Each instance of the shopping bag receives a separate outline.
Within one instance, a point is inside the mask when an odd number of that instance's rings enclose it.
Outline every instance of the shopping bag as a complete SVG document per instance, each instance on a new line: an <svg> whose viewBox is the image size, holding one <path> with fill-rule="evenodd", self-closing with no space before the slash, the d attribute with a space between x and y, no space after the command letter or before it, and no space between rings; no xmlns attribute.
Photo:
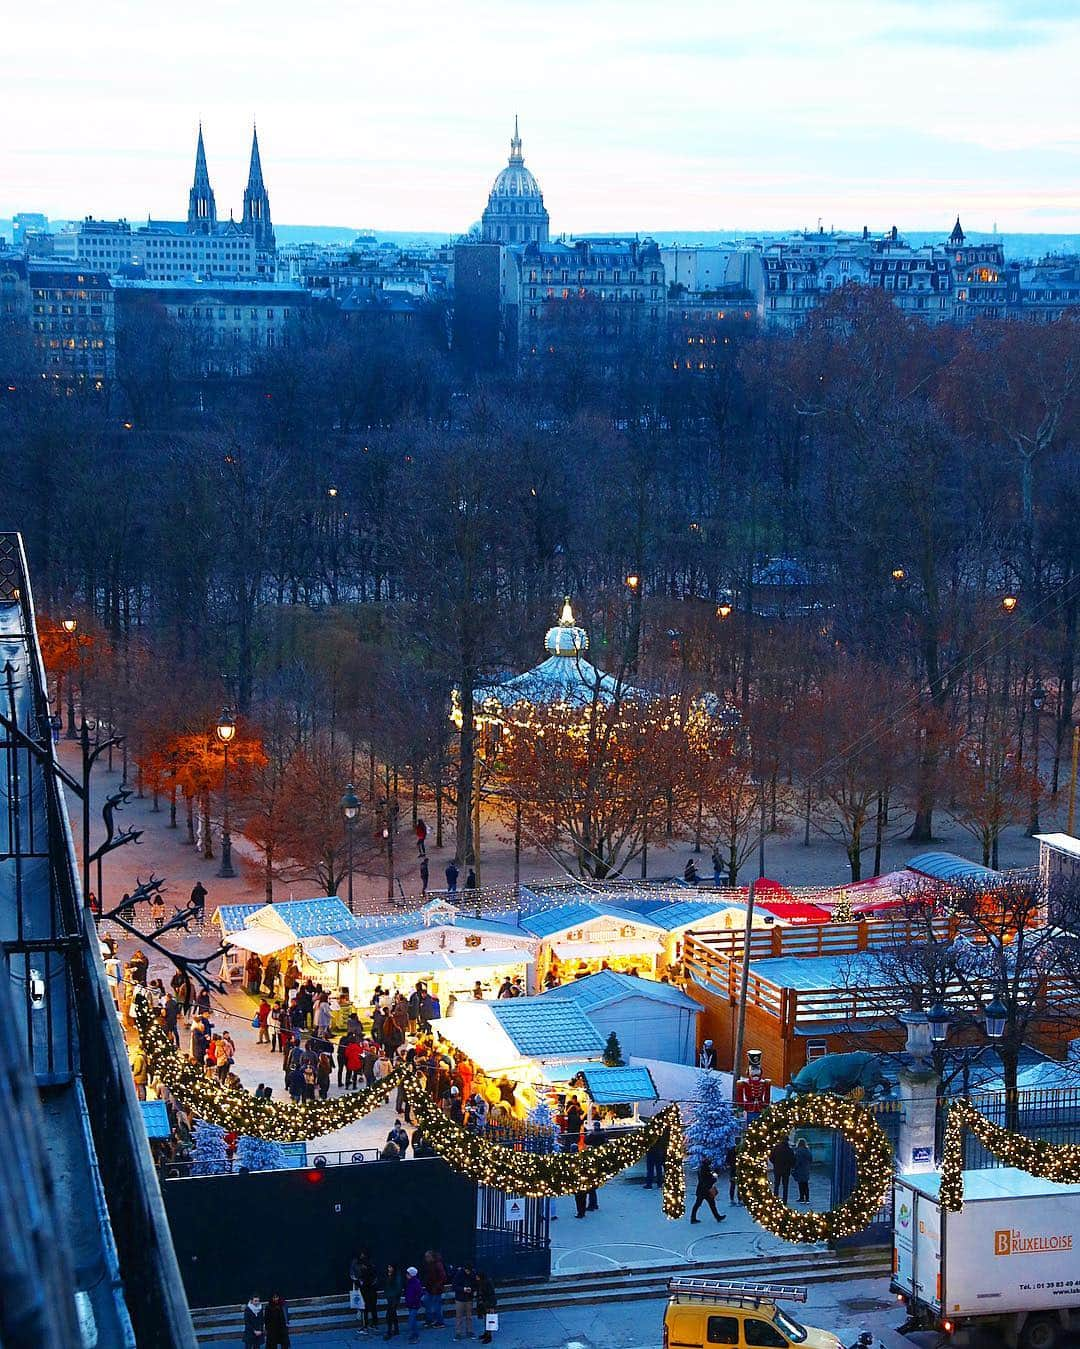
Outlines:
<svg viewBox="0 0 1080 1349"><path fill-rule="evenodd" d="M253 1017L250 1025L254 1028L260 1028L260 1020L259 1015L257 1012Z"/></svg>
<svg viewBox="0 0 1080 1349"><path fill-rule="evenodd" d="M349 1305L351 1310L360 1311L363 1307L363 1301L361 1292L359 1288L354 1286L351 1290L349 1296Z"/></svg>
<svg viewBox="0 0 1080 1349"><path fill-rule="evenodd" d="M485 1330L489 1332L499 1330L499 1316L497 1312L488 1312L485 1317Z"/></svg>

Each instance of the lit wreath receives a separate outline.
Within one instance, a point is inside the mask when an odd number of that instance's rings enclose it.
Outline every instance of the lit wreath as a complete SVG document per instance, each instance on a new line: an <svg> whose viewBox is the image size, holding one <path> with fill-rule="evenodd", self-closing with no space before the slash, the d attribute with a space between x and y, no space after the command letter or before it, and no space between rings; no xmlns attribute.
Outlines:
<svg viewBox="0 0 1080 1349"><path fill-rule="evenodd" d="M808 1245L851 1235L868 1226L884 1202L893 1174L893 1149L871 1112L854 1102L829 1095L795 1095L766 1108L748 1128L737 1153L736 1166L739 1192L752 1218L765 1229L788 1242ZM773 1148L799 1127L829 1128L840 1132L854 1149L858 1183L843 1204L828 1212L794 1210L773 1194L769 1177L769 1157Z"/></svg>
<svg viewBox="0 0 1080 1349"><path fill-rule="evenodd" d="M1054 1144L1044 1139L1030 1139L994 1123L979 1113L968 1099L962 1098L950 1103L944 1137L939 1199L943 1209L956 1212L963 1208L963 1137L965 1130L970 1130L991 1153L1005 1165L1017 1168L1037 1177L1061 1184L1080 1182L1080 1144Z"/></svg>

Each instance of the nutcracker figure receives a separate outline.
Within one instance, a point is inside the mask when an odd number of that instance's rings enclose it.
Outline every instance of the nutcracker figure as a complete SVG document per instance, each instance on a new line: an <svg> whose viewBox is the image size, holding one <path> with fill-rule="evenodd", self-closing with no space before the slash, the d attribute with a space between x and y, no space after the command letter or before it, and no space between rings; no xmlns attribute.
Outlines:
<svg viewBox="0 0 1080 1349"><path fill-rule="evenodd" d="M761 1111L770 1104L772 1081L762 1075L762 1050L747 1050L747 1070L746 1074L737 1080L735 1094L735 1105L743 1110L747 1123L752 1122Z"/></svg>

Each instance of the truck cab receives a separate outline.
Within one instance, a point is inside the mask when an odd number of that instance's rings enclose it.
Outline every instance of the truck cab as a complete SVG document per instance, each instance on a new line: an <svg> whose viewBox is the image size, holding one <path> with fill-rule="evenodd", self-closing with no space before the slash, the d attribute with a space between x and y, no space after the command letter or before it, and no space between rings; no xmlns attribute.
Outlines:
<svg viewBox="0 0 1080 1349"><path fill-rule="evenodd" d="M672 1280L669 1285L669 1299L665 1312L663 1334L663 1349L707 1349L711 1346L726 1346L730 1349L843 1349L839 1340L833 1333L806 1326L778 1304L782 1301L806 1302L805 1288L685 1278Z"/></svg>

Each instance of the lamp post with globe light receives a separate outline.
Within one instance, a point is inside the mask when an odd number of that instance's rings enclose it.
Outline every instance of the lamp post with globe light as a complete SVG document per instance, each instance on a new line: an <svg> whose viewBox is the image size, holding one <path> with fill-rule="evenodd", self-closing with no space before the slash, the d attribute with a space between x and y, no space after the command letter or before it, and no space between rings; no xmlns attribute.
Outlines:
<svg viewBox="0 0 1080 1349"><path fill-rule="evenodd" d="M78 740L79 736L75 723L74 694L74 658L69 671L68 685L67 712L68 722L66 732L66 740ZM75 633L78 625L76 616L69 612L61 621L61 626L71 639L72 643L72 656L74 657L77 650L77 640Z"/></svg>
<svg viewBox="0 0 1080 1349"><path fill-rule="evenodd" d="M966 1045L954 1047L949 1053L960 1057L963 1077L963 1095L968 1095L970 1083L970 1067L988 1048L999 1043L1004 1035L1009 1014L1008 1009L998 994L981 1009L986 1044L972 1046ZM950 1029L956 1019L951 1009L938 1002L926 1014L932 1045L939 1049L946 1043ZM977 1023L977 1018L962 1017L956 1023L961 1025Z"/></svg>
<svg viewBox="0 0 1080 1349"><path fill-rule="evenodd" d="M215 730L218 740L222 743L224 754L223 783L223 811L221 853L221 864L217 874L220 878L232 878L236 875L231 862L231 841L229 803L229 747L236 734L236 722L230 709L224 709Z"/></svg>
<svg viewBox="0 0 1080 1349"><path fill-rule="evenodd" d="M347 845L347 867L348 871L347 888L347 902L350 913L354 911L353 878L353 839L355 824L361 809L361 803L355 792L353 784L349 783L346 787L339 804L345 825Z"/></svg>

